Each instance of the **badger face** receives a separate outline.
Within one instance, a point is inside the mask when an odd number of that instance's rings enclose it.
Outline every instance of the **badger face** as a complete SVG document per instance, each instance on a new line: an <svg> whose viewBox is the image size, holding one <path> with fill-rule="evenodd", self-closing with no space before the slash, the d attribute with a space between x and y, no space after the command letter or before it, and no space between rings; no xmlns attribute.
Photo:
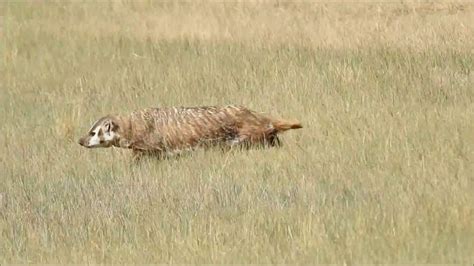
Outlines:
<svg viewBox="0 0 474 266"><path fill-rule="evenodd" d="M87 135L79 139L78 143L82 146L89 148L107 148L117 144L119 140L119 135L117 132L118 126L111 117L103 117L95 122L93 126L89 130Z"/></svg>

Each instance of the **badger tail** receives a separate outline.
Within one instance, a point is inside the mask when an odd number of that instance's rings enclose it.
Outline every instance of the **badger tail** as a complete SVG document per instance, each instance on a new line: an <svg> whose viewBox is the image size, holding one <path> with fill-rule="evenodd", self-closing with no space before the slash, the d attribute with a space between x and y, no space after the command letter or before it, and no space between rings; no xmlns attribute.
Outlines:
<svg viewBox="0 0 474 266"><path fill-rule="evenodd" d="M273 128L278 132L282 132L286 131L290 129L297 129L302 128L302 126L300 122L293 120L294 121L282 120L276 120L272 121Z"/></svg>

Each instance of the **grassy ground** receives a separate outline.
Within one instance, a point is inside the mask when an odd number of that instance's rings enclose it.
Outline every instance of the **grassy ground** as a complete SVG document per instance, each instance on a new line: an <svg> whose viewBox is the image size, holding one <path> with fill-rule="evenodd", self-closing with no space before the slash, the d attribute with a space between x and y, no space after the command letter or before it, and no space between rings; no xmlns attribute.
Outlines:
<svg viewBox="0 0 474 266"><path fill-rule="evenodd" d="M380 262L463 263L474 262L474 7L461 2L440 3L316 4L160 4L154 1L121 3L45 4L33 2L2 4L0 110L0 263L162 262L167 263L375 263ZM202 152L177 160L155 161L150 159L138 165L130 164L129 152L117 149L85 150L76 143L77 138L86 132L93 120L107 113L126 113L143 107L171 105L203 105L229 103L241 104L282 117L300 119L306 128L284 134L284 148L223 154L216 151Z"/></svg>

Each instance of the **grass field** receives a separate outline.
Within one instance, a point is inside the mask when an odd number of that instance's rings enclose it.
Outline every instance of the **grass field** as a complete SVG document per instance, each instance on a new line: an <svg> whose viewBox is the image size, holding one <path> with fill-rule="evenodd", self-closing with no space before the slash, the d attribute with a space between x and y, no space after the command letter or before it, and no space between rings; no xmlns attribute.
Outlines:
<svg viewBox="0 0 474 266"><path fill-rule="evenodd" d="M474 7L466 2L398 2L318 4L258 3L235 3L169 4L156 2L72 3L43 3L32 1L1 3L0 162L0 263L117 263L121 262L170 263L473 263L474 253ZM129 151L116 149L88 150L77 145L77 139L86 132L94 120L108 113L127 113L144 107L208 105L213 104L239 104L280 117L300 120L305 128L283 134L283 148L229 153L199 151L190 156L174 160L147 160L138 164L131 163Z"/></svg>

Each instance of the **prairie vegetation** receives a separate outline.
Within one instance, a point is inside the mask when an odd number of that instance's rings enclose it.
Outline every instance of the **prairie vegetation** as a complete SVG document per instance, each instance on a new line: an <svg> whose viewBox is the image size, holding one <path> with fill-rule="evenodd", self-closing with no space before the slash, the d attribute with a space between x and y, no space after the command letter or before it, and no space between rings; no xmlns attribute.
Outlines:
<svg viewBox="0 0 474 266"><path fill-rule="evenodd" d="M297 3L214 3L186 4L128 1L109 3L61 3L31 1L3 3L1 27L0 140L0 263L117 263L121 262L166 263L470 263L474 262L474 7L466 2ZM88 130L92 121L108 113L125 113L145 107L228 104L239 104L280 117L300 119L305 128L282 135L283 148L224 153L216 151L200 152L175 160L146 160L139 164L130 164L129 151L116 149L86 150L77 144L77 138Z"/></svg>

